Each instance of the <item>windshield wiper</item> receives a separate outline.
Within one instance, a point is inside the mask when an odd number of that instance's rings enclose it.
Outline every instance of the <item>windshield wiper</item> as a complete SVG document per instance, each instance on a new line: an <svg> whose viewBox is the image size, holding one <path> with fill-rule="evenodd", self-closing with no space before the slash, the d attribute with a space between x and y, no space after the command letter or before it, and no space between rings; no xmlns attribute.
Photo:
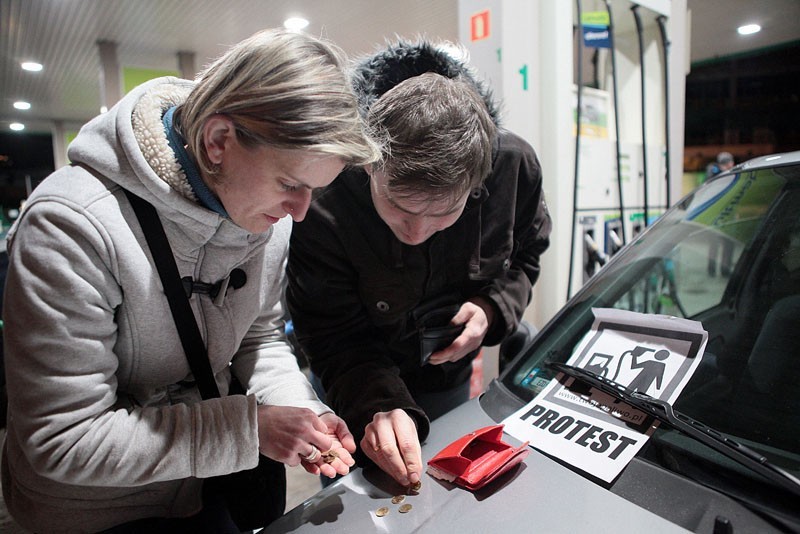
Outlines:
<svg viewBox="0 0 800 534"><path fill-rule="evenodd" d="M682 433L699 441L740 464L758 473L777 485L800 497L800 480L785 470L773 464L764 456L716 430L686 415L674 410L671 404L640 392L631 390L618 383L582 368L555 362L548 362L548 367L584 382L591 386L620 400Z"/></svg>

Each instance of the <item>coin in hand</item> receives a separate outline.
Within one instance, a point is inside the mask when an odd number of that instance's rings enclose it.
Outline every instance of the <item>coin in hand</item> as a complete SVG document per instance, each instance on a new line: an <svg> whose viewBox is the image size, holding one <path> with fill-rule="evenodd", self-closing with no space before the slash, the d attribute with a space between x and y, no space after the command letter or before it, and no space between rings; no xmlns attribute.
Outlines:
<svg viewBox="0 0 800 534"><path fill-rule="evenodd" d="M334 462L339 456L334 450L330 450L322 453L322 458L325 463L329 464Z"/></svg>

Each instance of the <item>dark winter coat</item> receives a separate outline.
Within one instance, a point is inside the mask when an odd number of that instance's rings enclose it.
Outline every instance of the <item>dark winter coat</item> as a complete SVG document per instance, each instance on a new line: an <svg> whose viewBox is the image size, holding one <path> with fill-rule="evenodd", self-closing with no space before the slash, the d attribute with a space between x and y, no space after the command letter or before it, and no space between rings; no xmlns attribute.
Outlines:
<svg viewBox="0 0 800 534"><path fill-rule="evenodd" d="M493 147L492 171L479 194L472 194L461 217L452 226L437 233L422 245L410 246L399 242L374 209L370 195L368 174L359 168L345 171L313 202L305 221L294 226L290 247L287 301L297 337L314 373L321 378L326 394L326 403L345 419L358 441L375 413L400 408L406 410L417 422L419 437L423 441L429 432L429 419L413 400L416 393L447 390L470 379L472 357L441 365L420 365L419 338L412 312L430 301L445 298L460 304L479 294L495 305L495 321L483 344L496 345L516 328L530 299L531 289L539 275L541 254L548 248L551 223L544 200L539 161L529 144L510 132L500 130ZM364 109L390 88L407 78L431 71L451 77L467 74L463 65L428 45L398 44L362 62L357 69L356 87ZM475 82L494 118L497 112L487 91Z"/></svg>

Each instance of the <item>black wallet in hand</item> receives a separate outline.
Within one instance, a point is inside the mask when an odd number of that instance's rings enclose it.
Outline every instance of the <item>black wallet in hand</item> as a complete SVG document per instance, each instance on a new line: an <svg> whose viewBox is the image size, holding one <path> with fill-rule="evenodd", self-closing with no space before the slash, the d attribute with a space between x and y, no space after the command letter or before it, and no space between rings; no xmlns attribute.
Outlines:
<svg viewBox="0 0 800 534"><path fill-rule="evenodd" d="M433 353L450 345L463 331L465 325L453 325L449 323L460 308L460 304L444 304L438 301L433 301L417 308L413 313L419 335L420 347L420 365L425 365Z"/></svg>

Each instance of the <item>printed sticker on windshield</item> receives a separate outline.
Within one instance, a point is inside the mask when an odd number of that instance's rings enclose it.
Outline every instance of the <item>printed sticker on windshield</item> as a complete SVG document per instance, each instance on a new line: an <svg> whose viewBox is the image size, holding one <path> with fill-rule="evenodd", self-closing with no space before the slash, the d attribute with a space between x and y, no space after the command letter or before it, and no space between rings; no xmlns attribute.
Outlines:
<svg viewBox="0 0 800 534"><path fill-rule="evenodd" d="M640 450L658 426L658 421L621 400L616 394L607 392L562 372L545 386L532 401L503 421L505 431L521 441L529 441L532 446L610 483ZM709 336L699 322L669 316L646 314L614 309L593 309L595 317L592 329L576 348L566 365L587 371L604 381L671 403L675 401L699 365Z"/></svg>

